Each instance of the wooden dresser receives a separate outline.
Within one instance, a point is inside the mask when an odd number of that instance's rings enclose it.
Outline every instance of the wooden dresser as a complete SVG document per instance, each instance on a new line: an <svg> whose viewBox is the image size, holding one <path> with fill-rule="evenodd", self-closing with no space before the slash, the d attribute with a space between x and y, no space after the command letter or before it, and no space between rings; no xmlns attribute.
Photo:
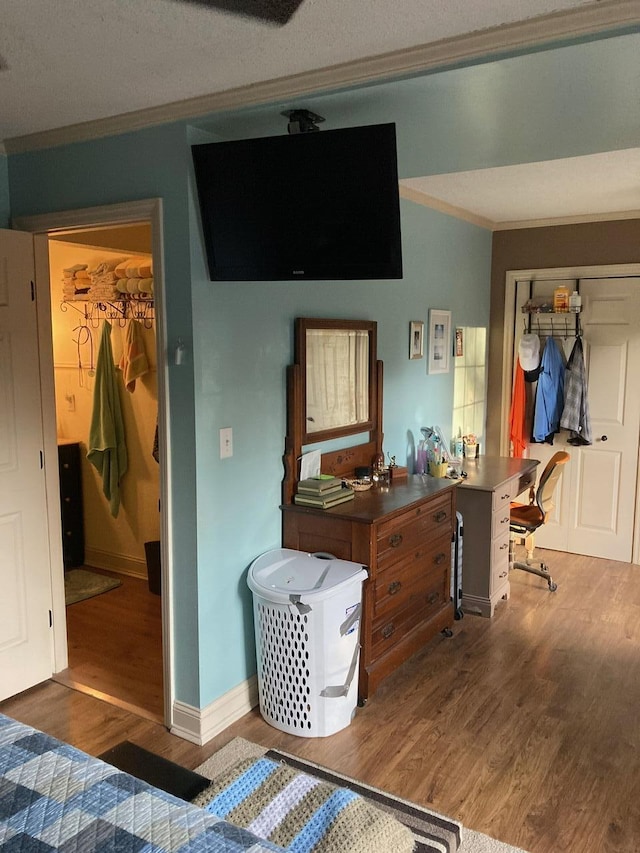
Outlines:
<svg viewBox="0 0 640 853"><path fill-rule="evenodd" d="M534 483L536 476L537 460L482 456L477 459L466 460L467 479L459 485L457 492L457 507L463 517L463 586L462 605L464 610L492 618L497 603L502 599L508 599L510 593L509 574L510 502Z"/></svg>
<svg viewBox="0 0 640 853"><path fill-rule="evenodd" d="M339 558L361 563L368 569L369 577L363 588L363 616L361 624L361 643L359 697L361 704L374 692L381 681L438 633L451 628L454 622L454 605L450 595L451 549L455 511L455 482L416 475L384 487L375 486L369 491L356 493L354 500L328 510L321 510L290 504L283 506L283 546L306 552L328 552Z"/></svg>

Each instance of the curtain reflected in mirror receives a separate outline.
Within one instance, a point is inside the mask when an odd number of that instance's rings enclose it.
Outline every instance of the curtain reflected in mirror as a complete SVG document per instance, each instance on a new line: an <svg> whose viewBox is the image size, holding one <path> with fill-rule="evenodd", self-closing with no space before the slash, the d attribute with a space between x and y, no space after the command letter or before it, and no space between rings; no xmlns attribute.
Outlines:
<svg viewBox="0 0 640 853"><path fill-rule="evenodd" d="M306 432L310 434L349 427L356 427L369 421L369 374L370 370L369 331L364 329L339 329L307 328L306 333Z"/></svg>

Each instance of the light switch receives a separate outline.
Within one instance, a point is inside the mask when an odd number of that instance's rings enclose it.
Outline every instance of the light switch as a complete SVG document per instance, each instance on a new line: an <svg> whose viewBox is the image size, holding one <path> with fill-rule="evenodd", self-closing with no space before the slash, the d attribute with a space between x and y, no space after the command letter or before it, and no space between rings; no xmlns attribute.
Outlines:
<svg viewBox="0 0 640 853"><path fill-rule="evenodd" d="M220 441L220 457L221 459L233 457L233 446L232 427L220 429L219 433Z"/></svg>

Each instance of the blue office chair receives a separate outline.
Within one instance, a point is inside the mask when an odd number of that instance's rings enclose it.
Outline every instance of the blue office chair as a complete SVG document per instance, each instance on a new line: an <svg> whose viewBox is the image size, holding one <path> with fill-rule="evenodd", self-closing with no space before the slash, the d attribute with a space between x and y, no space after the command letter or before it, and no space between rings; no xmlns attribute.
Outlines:
<svg viewBox="0 0 640 853"><path fill-rule="evenodd" d="M571 457L565 451L558 451L548 462L540 477L537 488L531 487L529 504L511 503L510 512L510 530L512 535L510 542L510 568L522 570L546 579L550 591L557 590L557 585L550 576L548 566L543 562L539 562L539 567L533 566L533 535L537 529L545 523L555 505L553 499L556 486L563 472L563 467ZM514 561L514 539L519 536L527 539L527 562Z"/></svg>

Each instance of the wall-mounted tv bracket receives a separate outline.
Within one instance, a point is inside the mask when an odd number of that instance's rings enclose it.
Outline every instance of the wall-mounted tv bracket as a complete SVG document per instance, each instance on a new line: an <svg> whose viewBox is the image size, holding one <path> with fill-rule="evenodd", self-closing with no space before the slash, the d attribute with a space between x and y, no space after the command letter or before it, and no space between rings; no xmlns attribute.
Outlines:
<svg viewBox="0 0 640 853"><path fill-rule="evenodd" d="M305 109L284 110L281 114L289 119L288 126L288 133L291 134L305 133L319 131L318 123L325 121L325 118L310 111Z"/></svg>

